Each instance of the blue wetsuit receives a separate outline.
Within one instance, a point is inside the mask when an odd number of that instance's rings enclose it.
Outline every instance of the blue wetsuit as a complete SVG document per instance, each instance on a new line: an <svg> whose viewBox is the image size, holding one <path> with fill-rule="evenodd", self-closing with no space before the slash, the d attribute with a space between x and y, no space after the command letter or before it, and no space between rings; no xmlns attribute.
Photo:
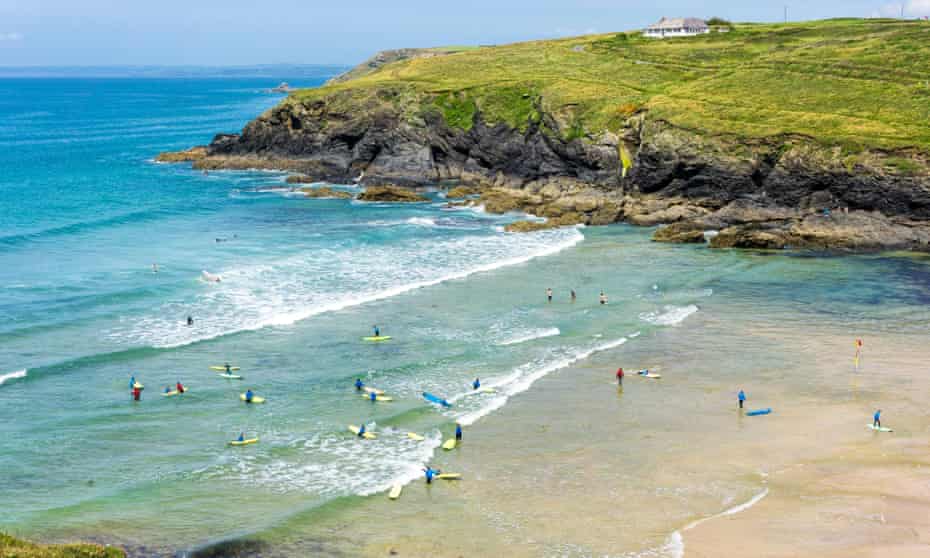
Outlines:
<svg viewBox="0 0 930 558"><path fill-rule="evenodd" d="M462 439L462 431L461 426L457 424L455 434L456 440L461 441Z"/></svg>
<svg viewBox="0 0 930 558"><path fill-rule="evenodd" d="M366 430L364 425L360 425L362 426L359 429L358 436L361 437L366 433Z"/></svg>
<svg viewBox="0 0 930 558"><path fill-rule="evenodd" d="M244 436L241 432L237 440L237 441L242 442L244 441Z"/></svg>
<svg viewBox="0 0 930 558"><path fill-rule="evenodd" d="M135 387L136 380L134 376L132 376L129 383L129 388L132 389Z"/></svg>
<svg viewBox="0 0 930 558"><path fill-rule="evenodd" d="M431 484L433 477L440 471L436 470L435 471L429 467L428 466L425 470L424 468L426 479L427 484Z"/></svg>
<svg viewBox="0 0 930 558"><path fill-rule="evenodd" d="M742 409L746 398L745 394L743 390L740 390L739 394L738 395L739 404L739 408Z"/></svg>
<svg viewBox="0 0 930 558"><path fill-rule="evenodd" d="M374 392L372 392L368 395L370 395L370 400L375 403L377 396L378 395Z"/></svg>
<svg viewBox="0 0 930 558"><path fill-rule="evenodd" d="M479 379L475 378L477 379L473 382L473 387L476 391L477 390L479 389L481 385Z"/></svg>
<svg viewBox="0 0 930 558"><path fill-rule="evenodd" d="M245 395L245 400L247 403L251 403L254 395L252 391L248 389Z"/></svg>
<svg viewBox="0 0 930 558"><path fill-rule="evenodd" d="M355 385L356 389L360 391L363 389L364 385L364 383L359 379L357 379L355 383Z"/></svg>
<svg viewBox="0 0 930 558"><path fill-rule="evenodd" d="M881 411L876 411L876 412L873 417L873 426L881 427L881 423L880 418Z"/></svg>

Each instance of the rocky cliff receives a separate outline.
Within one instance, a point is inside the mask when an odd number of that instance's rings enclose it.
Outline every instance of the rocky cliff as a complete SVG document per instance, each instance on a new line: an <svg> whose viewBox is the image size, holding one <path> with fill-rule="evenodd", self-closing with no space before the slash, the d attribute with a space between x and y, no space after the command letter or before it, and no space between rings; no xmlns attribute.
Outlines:
<svg viewBox="0 0 930 558"><path fill-rule="evenodd" d="M644 104L620 107L605 126L587 126L570 104L557 103L534 83L506 89L505 101L454 90L425 90L402 80L348 83L306 95L294 95L247 125L241 134L219 134L207 148L166 156L166 160L189 159L199 168L273 168L297 171L315 181L409 186L462 185L478 189L489 211L522 210L551 218L552 224L629 222L641 225L672 224L656 232L657 241L704 242L720 247L876 250L889 248L926 250L930 244L930 156L926 145L860 145L853 149L844 143L796 132L756 135L690 126L665 117L667 111Z"/></svg>

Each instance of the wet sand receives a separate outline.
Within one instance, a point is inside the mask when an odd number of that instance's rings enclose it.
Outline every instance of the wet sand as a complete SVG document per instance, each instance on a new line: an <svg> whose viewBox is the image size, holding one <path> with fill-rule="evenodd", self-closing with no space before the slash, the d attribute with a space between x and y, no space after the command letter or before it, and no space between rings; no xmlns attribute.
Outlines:
<svg viewBox="0 0 930 558"><path fill-rule="evenodd" d="M930 494L927 483L927 435L930 419L920 408L929 383L921 368L928 352L915 336L869 337L861 371L852 368L851 337L830 330L803 334L790 325L750 324L734 329L726 321L704 315L668 332L640 340L545 377L498 412L466 430L464 445L436 457L435 466L465 475L459 482L411 483L397 502L378 495L332 516L299 519L278 530L275 547L286 556L289 544L305 544L307 538L328 540L326 554L384 556L620 556L624 557L733 556L929 556ZM621 392L614 386L613 373L619 363L628 369L660 365L664 378L658 381L628 376ZM768 417L744 417L736 410L735 393L741 386L750 395L748 408L775 407ZM865 428L875 407L881 407L894 434L877 434ZM759 356L751 370L745 370L747 350ZM743 505L764 495L754 506Z"/></svg>

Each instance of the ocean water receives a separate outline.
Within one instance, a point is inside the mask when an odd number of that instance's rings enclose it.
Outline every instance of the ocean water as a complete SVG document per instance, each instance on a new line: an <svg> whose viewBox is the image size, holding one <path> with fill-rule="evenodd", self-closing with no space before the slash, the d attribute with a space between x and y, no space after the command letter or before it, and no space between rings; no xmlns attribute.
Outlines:
<svg viewBox="0 0 930 558"><path fill-rule="evenodd" d="M615 361L660 337L667 345L714 342L693 324L729 322L758 326L757 317L800 330L815 323L859 331L911 334L927 331L930 266L922 257L887 255L819 258L803 254L771 255L652 244L649 230L628 227L568 228L513 236L502 228L520 215L491 216L478 209L445 211L443 193L431 192L429 203L403 206L305 198L285 185L286 174L269 172L198 172L185 165L155 164L156 153L206 143L216 132L233 132L282 98L265 90L283 79L301 87L319 85L329 72L313 76L111 79L0 79L0 307L0 472L1 529L42 539L90 538L168 553L275 529L302 514L322 513L349 500L357 505L398 483L418 479L422 465L444 459L436 450L458 421L468 428L492 420L546 377L596 359ZM724 382L735 369L751 373L752 356L736 346L705 374ZM395 401L372 404L352 388L356 377L387 392ZM241 368L242 381L224 380L208 367L228 362ZM365 423L379 438L362 442L347 432L347 425ZM131 402L127 383L132 375L147 386L140 402ZM159 392L180 380L190 391L181 397L163 398ZM447 398L453 407L440 409L421 399L424 390ZM268 402L246 407L238 395L250 387ZM376 344L361 341L376 325L393 340ZM261 442L241 449L226 445L241 432ZM742 485L716 499L728 503L753 492ZM476 377L495 391L476 393L469 387ZM798 391L812 393L823 386L799 382ZM411 430L427 437L418 444L405 435ZM547 286L557 291L553 304L544 300ZM596 302L601 290L611 298L605 307ZM707 507L708 516L733 506Z"/></svg>

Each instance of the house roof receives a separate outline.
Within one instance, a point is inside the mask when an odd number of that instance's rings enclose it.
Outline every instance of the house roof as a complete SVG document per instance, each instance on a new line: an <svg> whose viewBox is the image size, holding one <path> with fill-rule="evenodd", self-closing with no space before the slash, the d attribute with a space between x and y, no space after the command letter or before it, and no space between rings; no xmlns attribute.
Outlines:
<svg viewBox="0 0 930 558"><path fill-rule="evenodd" d="M669 18L663 17L659 22L648 27L648 29L660 30L665 29L694 28L707 28L707 25L705 21L699 18L695 18L691 17L687 18Z"/></svg>

